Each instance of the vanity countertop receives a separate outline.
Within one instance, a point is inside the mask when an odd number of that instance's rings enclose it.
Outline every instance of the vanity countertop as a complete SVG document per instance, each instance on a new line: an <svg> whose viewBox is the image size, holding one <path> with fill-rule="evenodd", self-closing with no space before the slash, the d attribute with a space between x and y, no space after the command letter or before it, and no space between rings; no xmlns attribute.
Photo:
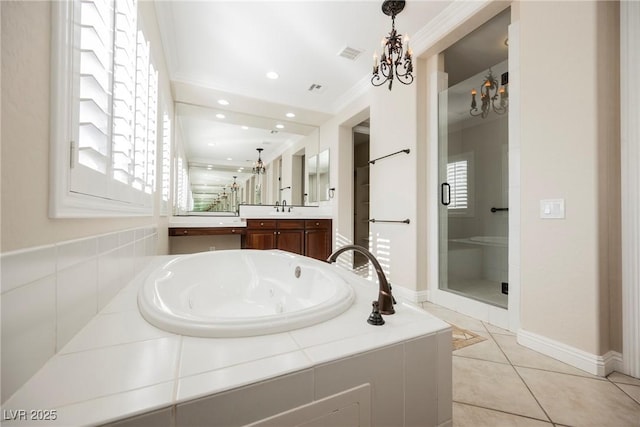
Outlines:
<svg viewBox="0 0 640 427"><path fill-rule="evenodd" d="M175 216L170 218L169 223L169 228L217 228L240 227L246 227L246 219L235 216L221 216L217 217L213 216Z"/></svg>
<svg viewBox="0 0 640 427"><path fill-rule="evenodd" d="M274 212L268 214L252 215L248 215L241 217L233 217L195 216L190 216L172 217L169 221L169 228L245 228L247 224L247 219L271 219L286 220L284 219L300 220L332 219L331 215L316 214L314 215L302 213Z"/></svg>

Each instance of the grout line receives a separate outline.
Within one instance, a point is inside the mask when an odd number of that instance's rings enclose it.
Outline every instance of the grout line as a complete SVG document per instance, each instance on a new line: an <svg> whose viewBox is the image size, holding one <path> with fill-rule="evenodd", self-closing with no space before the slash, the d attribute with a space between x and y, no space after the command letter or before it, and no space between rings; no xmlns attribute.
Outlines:
<svg viewBox="0 0 640 427"><path fill-rule="evenodd" d="M474 407L479 408L501 413L515 416L528 419L544 422L553 424L553 422L539 418L534 417L515 413L507 411L494 408L491 408L471 403L461 401L453 400L454 403L456 403Z"/></svg>
<svg viewBox="0 0 640 427"><path fill-rule="evenodd" d="M506 353L495 339L490 331L489 333L491 338L505 357L511 366L513 370L520 379L525 386L540 408L547 417L549 422L553 423L548 413L542 405L529 386L521 375L516 368L516 367Z"/></svg>
<svg viewBox="0 0 640 427"><path fill-rule="evenodd" d="M620 387L619 387L618 383L614 382L607 377L605 379L612 384L626 395L634 402L639 406L640 406L640 402L639 402L633 397ZM636 386L632 384L630 384L620 383L622 384L640 388L640 386Z"/></svg>
<svg viewBox="0 0 640 427"><path fill-rule="evenodd" d="M102 350L130 345L140 343L148 342L156 340L171 338L181 335L171 334L163 336L152 337L131 341L98 346L89 348L66 352L62 353L60 352L64 347L56 354L61 357L99 350Z"/></svg>
<svg viewBox="0 0 640 427"><path fill-rule="evenodd" d="M455 349L453 356L459 357L462 358L475 360L493 363L504 365L510 365L509 361L505 362L501 362L492 360L483 359L479 357L476 357L464 355L455 354Z"/></svg>

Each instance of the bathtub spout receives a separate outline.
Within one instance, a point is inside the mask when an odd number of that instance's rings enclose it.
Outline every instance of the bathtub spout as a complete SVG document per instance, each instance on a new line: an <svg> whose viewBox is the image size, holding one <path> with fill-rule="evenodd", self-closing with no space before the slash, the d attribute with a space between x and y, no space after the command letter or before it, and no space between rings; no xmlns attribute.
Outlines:
<svg viewBox="0 0 640 427"><path fill-rule="evenodd" d="M395 302L391 291L391 287L379 263L373 254L362 246L354 245L347 245L338 249L331 254L327 260L328 263L334 263L339 255L346 251L351 250L360 253L366 257L373 265L378 277L379 286L378 301L377 301L380 314L390 315L396 313L393 305Z"/></svg>

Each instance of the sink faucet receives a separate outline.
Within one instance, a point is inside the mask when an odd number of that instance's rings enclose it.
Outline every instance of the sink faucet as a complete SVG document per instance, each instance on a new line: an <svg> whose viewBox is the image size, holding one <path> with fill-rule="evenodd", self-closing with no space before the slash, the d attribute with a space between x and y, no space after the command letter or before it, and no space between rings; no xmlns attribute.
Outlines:
<svg viewBox="0 0 640 427"><path fill-rule="evenodd" d="M380 314L390 315L396 313L393 305L395 302L391 291L391 287L379 263L373 254L362 246L354 245L347 245L338 249L331 254L327 260L328 263L334 263L339 255L346 251L351 250L363 254L373 265L378 277L379 289L377 304Z"/></svg>
<svg viewBox="0 0 640 427"><path fill-rule="evenodd" d="M286 209L287 204L286 200L283 200L282 203L282 212L285 212L285 207ZM289 213L291 210L291 208L289 208Z"/></svg>

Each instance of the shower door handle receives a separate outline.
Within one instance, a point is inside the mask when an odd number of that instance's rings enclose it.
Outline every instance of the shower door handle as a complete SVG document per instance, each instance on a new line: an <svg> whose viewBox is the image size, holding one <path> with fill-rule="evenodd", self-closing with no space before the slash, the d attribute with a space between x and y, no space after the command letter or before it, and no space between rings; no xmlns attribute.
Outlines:
<svg viewBox="0 0 640 427"><path fill-rule="evenodd" d="M445 182L441 184L441 201L442 205L448 206L451 202L450 195L450 190L451 188L449 184ZM445 186L446 188L446 200L445 197Z"/></svg>

